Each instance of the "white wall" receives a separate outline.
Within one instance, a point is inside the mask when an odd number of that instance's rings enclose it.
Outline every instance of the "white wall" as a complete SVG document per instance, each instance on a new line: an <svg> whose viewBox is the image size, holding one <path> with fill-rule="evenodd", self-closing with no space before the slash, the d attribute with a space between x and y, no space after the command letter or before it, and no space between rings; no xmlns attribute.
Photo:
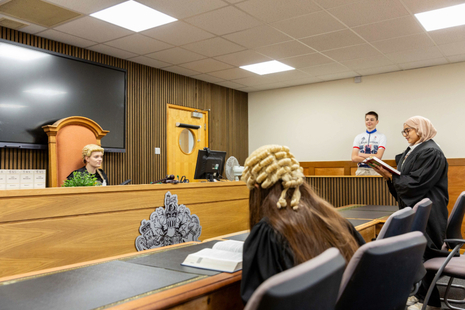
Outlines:
<svg viewBox="0 0 465 310"><path fill-rule="evenodd" d="M280 144L289 146L298 161L323 161L350 160L354 137L365 130L364 114L372 109L379 114L378 130L387 136L387 147L383 159L394 159L395 155L402 152L408 145L400 133L404 122L411 116L420 115L430 119L439 132L434 139L441 147L448 158L465 158L465 62L419 69L362 77L362 82L356 84L352 79L348 79L252 93L248 95L249 119L249 154L263 144Z"/></svg>

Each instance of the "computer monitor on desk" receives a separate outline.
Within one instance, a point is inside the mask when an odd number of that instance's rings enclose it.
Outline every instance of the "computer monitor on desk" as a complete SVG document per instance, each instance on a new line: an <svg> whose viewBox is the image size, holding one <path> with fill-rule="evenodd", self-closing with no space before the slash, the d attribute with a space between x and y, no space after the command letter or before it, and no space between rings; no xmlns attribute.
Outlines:
<svg viewBox="0 0 465 310"><path fill-rule="evenodd" d="M215 151L204 148L203 150L199 150L198 155L194 177L194 179L206 179L211 182L219 180L222 176L224 165L225 160L226 152L222 151Z"/></svg>

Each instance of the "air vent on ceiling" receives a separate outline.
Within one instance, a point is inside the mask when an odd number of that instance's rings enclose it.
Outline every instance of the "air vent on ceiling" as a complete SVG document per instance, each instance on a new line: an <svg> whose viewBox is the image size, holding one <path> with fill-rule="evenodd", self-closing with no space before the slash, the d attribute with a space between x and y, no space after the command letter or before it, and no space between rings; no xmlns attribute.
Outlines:
<svg viewBox="0 0 465 310"><path fill-rule="evenodd" d="M0 12L7 15L39 25L47 27L53 27L57 25L74 19L81 16L81 14L73 11L68 10L40 0L12 0L0 5Z"/></svg>

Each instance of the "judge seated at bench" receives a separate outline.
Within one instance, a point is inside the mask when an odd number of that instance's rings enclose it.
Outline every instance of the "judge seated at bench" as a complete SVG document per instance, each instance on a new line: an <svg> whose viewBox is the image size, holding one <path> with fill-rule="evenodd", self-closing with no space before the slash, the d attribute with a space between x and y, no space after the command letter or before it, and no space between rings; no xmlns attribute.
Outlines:
<svg viewBox="0 0 465 310"><path fill-rule="evenodd" d="M86 173L93 177L97 179L96 181L98 185L106 186L109 182L107 176L103 170L98 168L102 165L104 150L101 146L94 144L88 144L83 148L82 153L83 161L85 166L72 172L66 179L72 179L74 172Z"/></svg>

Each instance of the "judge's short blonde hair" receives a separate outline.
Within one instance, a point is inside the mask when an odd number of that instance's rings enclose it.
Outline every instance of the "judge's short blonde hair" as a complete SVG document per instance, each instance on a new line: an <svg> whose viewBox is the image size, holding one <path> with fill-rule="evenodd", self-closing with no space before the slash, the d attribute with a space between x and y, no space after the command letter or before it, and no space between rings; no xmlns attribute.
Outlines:
<svg viewBox="0 0 465 310"><path fill-rule="evenodd" d="M91 156L93 152L102 152L102 154L104 153L104 149L100 146L95 144L89 144L85 146L84 147L82 151L83 161L85 163L86 163L86 159L84 158Z"/></svg>

